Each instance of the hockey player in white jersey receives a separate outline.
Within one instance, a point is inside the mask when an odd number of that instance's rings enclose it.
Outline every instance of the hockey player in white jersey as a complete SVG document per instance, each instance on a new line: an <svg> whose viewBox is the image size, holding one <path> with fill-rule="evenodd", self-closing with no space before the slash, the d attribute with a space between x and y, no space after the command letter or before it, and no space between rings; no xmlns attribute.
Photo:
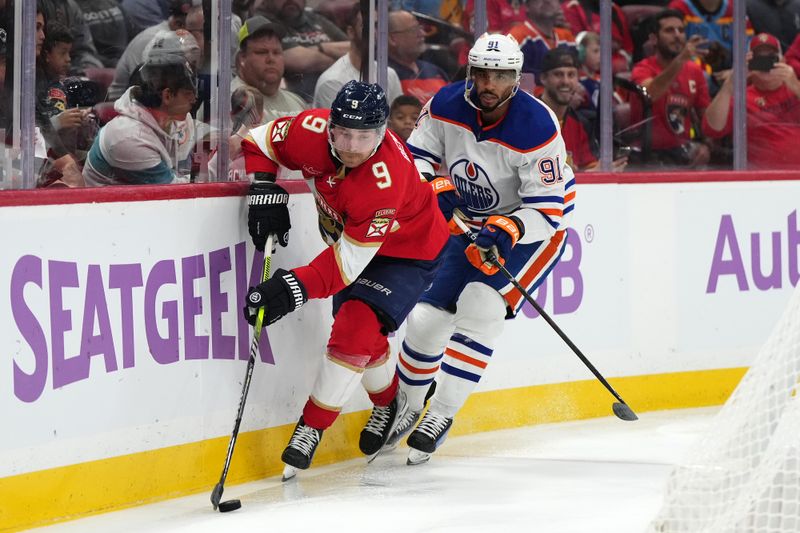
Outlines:
<svg viewBox="0 0 800 533"><path fill-rule="evenodd" d="M530 293L537 288L558 261L564 249L568 222L573 206L575 182L555 115L543 103L519 89L523 57L514 38L498 34L483 34L469 52L466 81L445 86L426 104L407 143L419 170L433 185L442 211L454 229L447 246L444 264L410 315L398 363L399 384L408 397L409 409L385 445L391 447L410 431L408 464L425 463L445 438L456 414L474 389L488 365L505 320L513 318L526 300L487 259L492 253ZM450 218L460 215L478 235L473 245L463 234L458 234ZM436 389L424 418L416 425L435 378Z"/></svg>

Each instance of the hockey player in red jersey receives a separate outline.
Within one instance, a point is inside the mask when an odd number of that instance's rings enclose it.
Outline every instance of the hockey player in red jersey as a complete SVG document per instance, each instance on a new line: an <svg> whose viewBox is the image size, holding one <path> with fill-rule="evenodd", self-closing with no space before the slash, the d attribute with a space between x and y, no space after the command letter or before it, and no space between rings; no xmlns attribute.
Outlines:
<svg viewBox="0 0 800 533"><path fill-rule="evenodd" d="M256 247L263 250L268 234L277 235L279 244L287 246L290 223L287 192L274 182L279 164L293 170L301 170L315 197L321 231L330 246L309 263L289 271L278 269L271 279L249 290L244 314L252 324L261 306L265 307L265 324L270 324L302 306L309 299L333 296L334 322L323 363L303 412L281 459L289 466L302 469L308 468L324 430L328 428L361 382L374 405L371 417L360 436L359 447L367 456L379 452L396 420L406 412L405 394L397 394L398 383L386 336L400 325L430 283L440 263L440 253L448 237L448 229L430 185L422 180L404 143L385 127L389 111L384 92L378 85L351 81L340 90L330 109L311 109L293 117L280 118L254 129L242 144L247 171L254 179L248 194L248 227Z"/></svg>

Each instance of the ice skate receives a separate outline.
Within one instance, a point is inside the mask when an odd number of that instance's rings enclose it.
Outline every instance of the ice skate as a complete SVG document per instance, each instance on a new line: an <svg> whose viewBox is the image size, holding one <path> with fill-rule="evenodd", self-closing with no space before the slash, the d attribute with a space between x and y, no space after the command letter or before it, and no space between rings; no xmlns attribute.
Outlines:
<svg viewBox="0 0 800 533"><path fill-rule="evenodd" d="M370 417L361 433L359 443L360 450L368 457L368 462L371 462L381 450L397 424L397 421L403 418L407 412L408 406L405 393L398 389L396 396L389 405L384 407L378 406L374 406Z"/></svg>
<svg viewBox="0 0 800 533"><path fill-rule="evenodd" d="M438 447L444 442L453 422L453 418L448 418L442 415L432 412L428 410L422 420L409 437L407 443L410 448L407 463L409 465L415 465L427 462Z"/></svg>
<svg viewBox="0 0 800 533"><path fill-rule="evenodd" d="M323 431L311 427L304 424L304 419L301 417L286 448L282 453L281 460L287 465L283 473L283 481L287 481L295 476L298 470L305 470L309 467L321 438Z"/></svg>
<svg viewBox="0 0 800 533"><path fill-rule="evenodd" d="M399 418L394 430L392 431L383 448L382 451L388 451L393 450L406 435L414 428L430 398L432 397L436 389L436 383L434 380L427 391L422 409L418 411L407 410L405 415L401 418Z"/></svg>

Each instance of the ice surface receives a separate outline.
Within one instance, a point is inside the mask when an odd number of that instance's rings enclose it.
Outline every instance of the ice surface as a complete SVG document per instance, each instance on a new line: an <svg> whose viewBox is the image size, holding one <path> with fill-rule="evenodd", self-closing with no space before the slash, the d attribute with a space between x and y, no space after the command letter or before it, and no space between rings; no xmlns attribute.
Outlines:
<svg viewBox="0 0 800 533"><path fill-rule="evenodd" d="M282 484L279 477L226 488L223 499L241 498L242 509L222 515L213 511L206 493L37 529L53 533L172 532L212 533L245 531L298 532L486 532L589 533L640 533L658 510L669 470L718 409L714 408L642 413L638 422L624 422L614 417L531 427L450 438L425 465L405 466L407 448L403 445L392 453L383 454L368 466L365 458L303 471L293 480Z"/></svg>

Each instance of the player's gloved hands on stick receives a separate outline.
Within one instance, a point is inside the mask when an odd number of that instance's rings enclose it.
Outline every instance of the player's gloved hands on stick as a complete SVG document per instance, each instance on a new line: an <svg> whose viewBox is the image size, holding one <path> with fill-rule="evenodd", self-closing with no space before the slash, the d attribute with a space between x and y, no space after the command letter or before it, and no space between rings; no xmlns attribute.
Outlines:
<svg viewBox="0 0 800 533"><path fill-rule="evenodd" d="M430 183L436 195L439 207L449 225L451 234L459 234L464 233L451 221L454 215L456 210L465 215L469 213L466 204L449 178L445 176L434 176L425 172L423 175Z"/></svg>
<svg viewBox="0 0 800 533"><path fill-rule="evenodd" d="M474 242L466 248L465 253L470 263L487 275L492 275L498 272L499 268L492 263L492 258L502 265L524 232L524 228L520 220L516 217L510 217L494 215L486 219Z"/></svg>
<svg viewBox="0 0 800 533"><path fill-rule="evenodd" d="M277 240L280 245L286 247L288 243L288 232L291 226L287 204L290 196L285 189L274 183L263 181L256 181L251 184L248 193L248 229L256 249L260 251L264 250L267 237L270 233L276 235Z"/></svg>
<svg viewBox="0 0 800 533"><path fill-rule="evenodd" d="M296 278L292 272L279 268L271 278L255 287L251 287L247 295L247 304L243 309L244 316L250 325L255 325L260 307L265 307L263 324L269 325L277 321L287 314L301 307L307 300L306 290L301 282Z"/></svg>

